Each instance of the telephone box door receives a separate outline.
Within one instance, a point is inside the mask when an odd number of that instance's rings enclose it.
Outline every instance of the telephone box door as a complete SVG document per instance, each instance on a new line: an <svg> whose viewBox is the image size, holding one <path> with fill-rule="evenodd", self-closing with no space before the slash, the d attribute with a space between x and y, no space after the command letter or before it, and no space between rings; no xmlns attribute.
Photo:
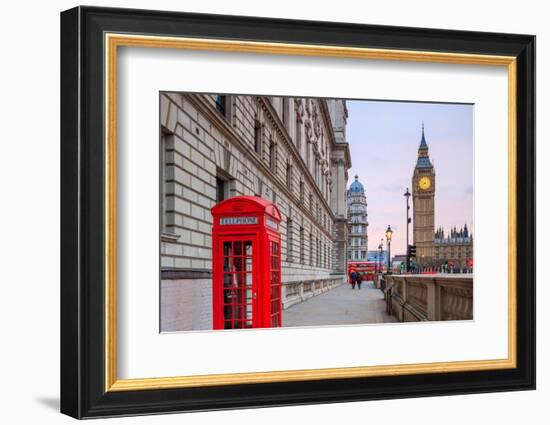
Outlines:
<svg viewBox="0 0 550 425"><path fill-rule="evenodd" d="M269 302L270 302L268 326L275 327L282 327L282 318L281 281L280 258L280 239L273 239L269 238L269 251L270 257L269 280L269 285L270 289L269 294Z"/></svg>
<svg viewBox="0 0 550 425"><path fill-rule="evenodd" d="M258 323L257 304L257 262L258 252L257 240L254 235L240 235L236 237L219 237L217 254L222 261L218 262L219 269L217 275L222 278L216 282L214 309L214 329L240 329L257 327Z"/></svg>

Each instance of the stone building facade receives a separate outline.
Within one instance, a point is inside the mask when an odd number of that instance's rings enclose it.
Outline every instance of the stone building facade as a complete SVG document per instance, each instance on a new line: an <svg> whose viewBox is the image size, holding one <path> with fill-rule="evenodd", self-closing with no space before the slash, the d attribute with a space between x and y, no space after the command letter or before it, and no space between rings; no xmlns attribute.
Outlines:
<svg viewBox="0 0 550 425"><path fill-rule="evenodd" d="M349 230L348 245L348 261L367 261L368 245L368 222L367 201L363 184L358 179L357 174L354 181L350 186L347 192L347 202Z"/></svg>
<svg viewBox="0 0 550 425"><path fill-rule="evenodd" d="M161 262L161 331L176 331L212 329L212 219L210 207L231 196L252 195L271 200L279 207L281 214L283 304L284 308L345 282L347 219L345 201L347 171L351 165L349 149L345 136L347 113L345 101L307 98L184 94L162 92L160 96Z"/></svg>
<svg viewBox="0 0 550 425"><path fill-rule="evenodd" d="M435 261L437 265L441 265L445 262L451 262L455 268L462 269L470 269L468 261L473 258L473 237L465 224L459 231L454 226L446 236L443 227L438 228L435 234Z"/></svg>

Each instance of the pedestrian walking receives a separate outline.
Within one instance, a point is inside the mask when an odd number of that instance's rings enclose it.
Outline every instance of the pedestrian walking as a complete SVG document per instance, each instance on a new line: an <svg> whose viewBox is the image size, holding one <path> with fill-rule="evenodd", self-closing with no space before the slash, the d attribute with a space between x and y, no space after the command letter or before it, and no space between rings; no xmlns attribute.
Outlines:
<svg viewBox="0 0 550 425"><path fill-rule="evenodd" d="M353 270L350 275L350 282L353 290L354 289L355 289L356 280L357 276L357 273Z"/></svg>
<svg viewBox="0 0 550 425"><path fill-rule="evenodd" d="M357 273L356 280L359 291L361 289L361 285L363 278L363 277L361 273Z"/></svg>

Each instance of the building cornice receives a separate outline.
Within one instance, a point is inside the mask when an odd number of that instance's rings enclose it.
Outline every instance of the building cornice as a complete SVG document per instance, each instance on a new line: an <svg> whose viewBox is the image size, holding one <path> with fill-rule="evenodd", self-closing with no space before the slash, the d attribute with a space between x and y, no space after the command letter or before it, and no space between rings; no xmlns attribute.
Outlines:
<svg viewBox="0 0 550 425"><path fill-rule="evenodd" d="M271 122L276 128L277 132L284 142L286 148L292 152L294 163L299 165L302 172L306 177L310 185L316 193L319 199L321 199L322 203L328 211L331 217L334 218L335 216L328 202L325 198L321 190L317 185L302 156L293 142L292 139L283 123L280 119L276 111L268 97L262 96L257 96L257 97L263 110L267 113ZM333 136L332 131L330 134Z"/></svg>
<svg viewBox="0 0 550 425"><path fill-rule="evenodd" d="M320 98L321 109L322 115L326 126L331 129L330 136L331 143L331 147L335 150L344 150L345 165L347 169L351 168L351 156L349 148L349 143L337 143L334 134L332 121L326 100ZM347 108L344 102L344 106L346 113L346 119L347 117Z"/></svg>

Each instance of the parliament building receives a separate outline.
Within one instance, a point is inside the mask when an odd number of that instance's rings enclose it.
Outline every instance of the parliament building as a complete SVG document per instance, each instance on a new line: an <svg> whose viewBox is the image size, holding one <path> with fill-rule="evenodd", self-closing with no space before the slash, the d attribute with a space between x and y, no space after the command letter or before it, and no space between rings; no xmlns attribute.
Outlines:
<svg viewBox="0 0 550 425"><path fill-rule="evenodd" d="M436 264L440 265L445 262L451 263L453 268L461 269L462 270L466 269L470 270L472 264L469 260L473 260L473 237L466 224L458 231L455 226L446 234L442 227L438 228L435 235L435 256Z"/></svg>

